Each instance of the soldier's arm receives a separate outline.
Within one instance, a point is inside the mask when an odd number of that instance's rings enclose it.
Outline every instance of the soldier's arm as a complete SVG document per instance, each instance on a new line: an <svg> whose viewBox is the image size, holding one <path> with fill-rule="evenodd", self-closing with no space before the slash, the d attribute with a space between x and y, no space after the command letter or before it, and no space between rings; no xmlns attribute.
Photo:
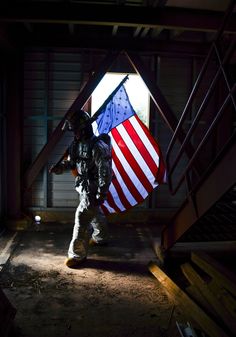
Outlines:
<svg viewBox="0 0 236 337"><path fill-rule="evenodd" d="M75 165L74 164L71 160L70 153L70 148L68 148L65 152L61 159L60 160L57 164L51 166L48 173L61 174L65 171L69 170L73 170Z"/></svg>

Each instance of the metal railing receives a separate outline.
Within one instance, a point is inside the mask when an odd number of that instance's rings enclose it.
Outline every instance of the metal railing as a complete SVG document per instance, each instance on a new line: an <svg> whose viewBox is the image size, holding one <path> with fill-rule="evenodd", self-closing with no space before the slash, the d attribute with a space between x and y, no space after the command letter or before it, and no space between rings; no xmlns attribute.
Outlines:
<svg viewBox="0 0 236 337"><path fill-rule="evenodd" d="M219 158L221 154L234 139L236 131L233 127L227 139L224 140L224 145L207 164L201 162L201 172L199 175L199 170L195 170L201 157L204 152L204 146L209 142L214 140L214 136L219 128L220 121L227 115L231 116L236 113L235 93L236 89L235 79L230 82L226 69L229 64L231 57L235 51L236 36L231 36L229 45L222 52L220 43L224 42L224 31L236 6L233 0L229 6L221 26L219 30L202 67L182 114L172 138L167 149L166 160L168 180L170 192L174 195L185 182L187 186L187 193L191 194L209 171L209 170ZM197 128L207 110L209 102L213 95L216 95L221 76L223 76L225 86L226 94L219 103L218 108L207 128L204 135L199 143L195 148L193 145L193 138L196 137ZM206 92L192 121L190 127L180 145L176 155L174 150L177 144L179 134L183 129L183 125L186 121L189 113L192 109L194 105L194 101L202 88L202 82L212 64L212 60L216 61L215 73L207 91ZM194 148L194 152L192 156L188 158L188 162L176 179L177 169L181 163L184 154L187 148L191 144ZM193 173L197 173L197 178L192 179Z"/></svg>

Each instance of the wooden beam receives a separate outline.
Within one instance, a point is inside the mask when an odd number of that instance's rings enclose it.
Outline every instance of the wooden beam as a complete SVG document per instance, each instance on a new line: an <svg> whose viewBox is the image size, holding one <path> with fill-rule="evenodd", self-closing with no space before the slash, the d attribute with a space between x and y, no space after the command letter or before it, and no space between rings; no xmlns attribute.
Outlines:
<svg viewBox="0 0 236 337"><path fill-rule="evenodd" d="M192 252L191 255L191 260L212 277L213 277L215 281L229 291L235 296L236 296L236 276L223 266L217 261L207 254L203 252Z"/></svg>
<svg viewBox="0 0 236 337"><path fill-rule="evenodd" d="M147 70L144 65L141 59L137 54L138 53L124 52L132 65L136 71L142 78L146 85L153 100L153 101L157 108L162 118L171 131L174 132L176 128L178 121L175 115L161 91L159 87L156 84L155 77L154 79L152 73ZM189 144L186 148L186 154L191 158L195 151L193 147ZM178 137L181 143L185 139L185 135L183 131L179 131ZM198 166L197 170L200 170L200 166L198 162Z"/></svg>
<svg viewBox="0 0 236 337"><path fill-rule="evenodd" d="M236 334L236 324L235 320L230 314L227 310L226 308L222 308L222 304L216 296L211 291L208 286L208 282L205 281L196 271L189 263L186 263L181 265L181 269L183 273L190 283L195 286L201 295L202 296L203 296L210 306L212 310L210 311L216 314L214 314L215 318L219 317L225 324L228 328L230 332L234 332L232 333Z"/></svg>
<svg viewBox="0 0 236 337"><path fill-rule="evenodd" d="M83 87L75 100L55 129L51 135L48 142L42 149L34 161L31 166L26 172L24 178L24 189L26 190L30 187L42 168L47 162L50 154L58 142L61 138L63 134L62 127L66 118L73 114L75 110L82 108L91 95L93 91L96 87L104 75L109 69L116 57L118 56L119 52L115 51L113 52L109 52L98 67L96 71L92 74L85 86Z"/></svg>
<svg viewBox="0 0 236 337"><path fill-rule="evenodd" d="M165 274L155 263L151 261L148 266L151 273L154 275L164 288L170 297L174 300L176 304L183 308L184 311L190 316L191 316L194 321L197 322L200 327L211 337L224 337L228 336L226 332L205 313L188 295Z"/></svg>
<svg viewBox="0 0 236 337"><path fill-rule="evenodd" d="M108 50L126 50L148 54L158 53L158 55L169 55L172 57L176 56L185 57L205 57L209 50L210 44L208 43L201 43L177 41L159 41L147 39L140 39L139 36L142 27L137 27L129 38L118 34L119 29L114 37L109 29L108 36L100 36L99 39L90 34L80 34L83 27L74 31L74 34L68 34L65 30L65 32L50 31L42 28L38 36L29 34L21 36L21 42L26 46L38 46L47 47L53 46L61 48L64 47L70 47L81 48L90 50L104 50L105 52Z"/></svg>
<svg viewBox="0 0 236 337"><path fill-rule="evenodd" d="M222 307L225 307L226 309L231 315L234 319L235 321L236 319L236 300L234 296L226 289L216 281L213 279L208 285L209 288L217 299L219 300L222 305Z"/></svg>
<svg viewBox="0 0 236 337"><path fill-rule="evenodd" d="M190 284L192 285L187 286L185 290L195 302L201 306L201 308L202 308L206 309L208 314L210 313L214 316L215 316L215 312L214 311L208 302L203 295L202 295L194 284Z"/></svg>
<svg viewBox="0 0 236 337"><path fill-rule="evenodd" d="M153 101L157 108L162 118L168 127L173 133L174 131L178 122L176 117L158 86L156 84L155 77L154 79L152 73L147 70L143 63L141 59L136 53L131 53L133 52L126 51L125 53L127 57L137 73L139 74L145 83L153 100Z"/></svg>
<svg viewBox="0 0 236 337"><path fill-rule="evenodd" d="M0 21L5 22L27 22L65 24L73 23L74 24L93 25L112 26L116 25L126 27L136 27L140 25L143 27L156 28L162 27L169 29L177 29L203 31L217 31L221 23L224 13L220 12L205 10L170 7L125 6L117 5L69 3L63 2L52 3L48 2L32 2L11 3L5 2L0 5ZM236 33L236 22L234 13L226 32L232 33Z"/></svg>

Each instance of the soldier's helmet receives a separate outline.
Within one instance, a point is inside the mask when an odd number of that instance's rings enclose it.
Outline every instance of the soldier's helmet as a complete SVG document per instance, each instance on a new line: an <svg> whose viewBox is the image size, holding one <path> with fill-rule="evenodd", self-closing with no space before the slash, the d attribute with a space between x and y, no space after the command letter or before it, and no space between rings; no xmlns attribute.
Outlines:
<svg viewBox="0 0 236 337"><path fill-rule="evenodd" d="M79 111L75 111L73 115L71 117L67 118L62 128L63 130L76 131L80 131L85 129L88 128L91 123L89 114L86 111L82 110L77 110Z"/></svg>
<svg viewBox="0 0 236 337"><path fill-rule="evenodd" d="M80 138L81 139L85 138L83 139L89 138L93 136L93 128L92 128L90 115L85 111L80 109L74 112L71 117L67 118L62 128L62 130L67 130L72 131L75 133L79 132Z"/></svg>

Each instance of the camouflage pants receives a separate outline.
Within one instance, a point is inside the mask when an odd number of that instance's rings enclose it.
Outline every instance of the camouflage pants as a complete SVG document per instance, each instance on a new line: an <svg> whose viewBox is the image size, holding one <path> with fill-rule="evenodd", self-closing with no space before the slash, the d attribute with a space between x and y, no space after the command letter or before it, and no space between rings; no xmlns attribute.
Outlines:
<svg viewBox="0 0 236 337"><path fill-rule="evenodd" d="M72 239L70 243L68 253L68 257L70 257L82 259L86 257L88 253L89 241L91 237L95 242L100 243L105 243L108 239L108 234L107 221L105 215L104 215L100 206L96 205L84 195L81 200L75 214L75 221L73 231Z"/></svg>

